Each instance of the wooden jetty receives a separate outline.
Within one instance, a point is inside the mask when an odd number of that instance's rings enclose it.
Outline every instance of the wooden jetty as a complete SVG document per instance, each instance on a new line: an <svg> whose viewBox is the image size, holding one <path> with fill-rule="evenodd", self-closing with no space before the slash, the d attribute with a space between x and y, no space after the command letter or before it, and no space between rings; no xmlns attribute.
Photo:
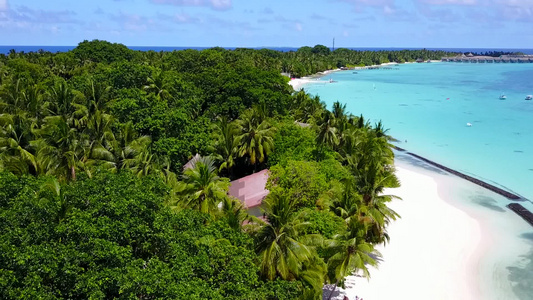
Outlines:
<svg viewBox="0 0 533 300"><path fill-rule="evenodd" d="M531 225L533 226L533 213L528 210L520 204L516 203L512 203L507 205L507 207L513 211L521 217L527 222Z"/></svg>
<svg viewBox="0 0 533 300"><path fill-rule="evenodd" d="M367 66L363 67L356 67L351 70L400 70L400 68L399 67L383 66Z"/></svg>

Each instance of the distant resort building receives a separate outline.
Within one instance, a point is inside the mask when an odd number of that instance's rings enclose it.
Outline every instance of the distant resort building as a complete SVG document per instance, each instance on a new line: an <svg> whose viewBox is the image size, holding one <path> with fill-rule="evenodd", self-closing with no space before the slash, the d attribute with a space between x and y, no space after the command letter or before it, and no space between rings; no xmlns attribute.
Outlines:
<svg viewBox="0 0 533 300"><path fill-rule="evenodd" d="M264 199L269 194L269 190L266 189L269 173L268 169L266 169L261 171L241 178L230 182L228 194L233 197L239 199L243 203L249 214L257 217L262 218L261 206ZM187 162L183 167L183 171L193 168L196 163L201 157L199 154L197 154ZM297 125L304 127L310 126L309 124L297 122Z"/></svg>
<svg viewBox="0 0 533 300"><path fill-rule="evenodd" d="M228 194L238 199L244 204L249 214L258 217L262 217L261 206L264 199L269 194L269 190L266 189L266 185L268 180L269 174L269 170L264 170L239 179L231 181Z"/></svg>
<svg viewBox="0 0 533 300"><path fill-rule="evenodd" d="M471 52L466 55L462 54L454 57L444 57L440 60L443 62L452 62L473 63L533 63L533 55L502 55L498 57L486 56L474 56Z"/></svg>

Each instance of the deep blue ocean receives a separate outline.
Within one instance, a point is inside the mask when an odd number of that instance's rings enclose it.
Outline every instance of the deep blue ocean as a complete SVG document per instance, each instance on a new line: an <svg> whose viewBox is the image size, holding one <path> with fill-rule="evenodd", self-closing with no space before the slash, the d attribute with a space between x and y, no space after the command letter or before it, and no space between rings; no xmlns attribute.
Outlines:
<svg viewBox="0 0 533 300"><path fill-rule="evenodd" d="M0 48L0 54L6 54L13 49L17 52L35 52L42 50L54 53L59 52L66 52L75 48L77 46L38 46L2 45ZM515 52L521 52L527 54L533 54L533 49L517 49L495 48L424 48L428 50L440 50L452 52L474 52L479 53L492 51ZM158 52L163 51L169 51L191 49L198 50L208 49L212 47L171 47L149 46L128 46L131 50L146 51L154 51ZM366 47L346 47L349 49L363 51L403 50L419 50L423 48L388 48ZM299 48L293 47L254 47L251 49L269 49L284 52L295 51ZM231 50L241 47L222 47L226 49Z"/></svg>

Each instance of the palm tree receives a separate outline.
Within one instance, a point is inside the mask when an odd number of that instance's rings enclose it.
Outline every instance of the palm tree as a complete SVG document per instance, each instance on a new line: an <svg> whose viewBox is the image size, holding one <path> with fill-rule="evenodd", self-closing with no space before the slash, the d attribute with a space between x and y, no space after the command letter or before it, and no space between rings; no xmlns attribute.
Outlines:
<svg viewBox="0 0 533 300"><path fill-rule="evenodd" d="M272 280L279 277L285 280L293 280L301 277L305 268L305 263L311 261L316 255L311 245L320 237L316 235L303 235L303 230L309 225L302 221L294 211L294 201L290 201L289 197L275 193L271 193L265 201L265 212L268 223L261 227L256 236L256 251L259 256L259 266L261 275L266 279Z"/></svg>
<svg viewBox="0 0 533 300"><path fill-rule="evenodd" d="M37 149L37 160L45 173L58 176L59 178L69 180L76 180L76 168L82 167L81 158L83 155L83 149L79 137L79 133L75 128L71 128L63 116L45 117L45 123L42 129L36 131L40 138L33 142Z"/></svg>
<svg viewBox="0 0 533 300"><path fill-rule="evenodd" d="M330 299L337 286L345 277L361 271L363 276L369 278L370 276L367 265L376 266L377 264L375 257L380 257L380 254L373 247L373 246L365 241L365 237L367 229L363 223L356 219L351 219L348 225L348 229L345 233L334 236L332 240L328 241L328 248L336 253L327 260L329 280L335 282L335 287L327 298Z"/></svg>
<svg viewBox="0 0 533 300"><path fill-rule="evenodd" d="M147 78L147 85L144 86L144 88L147 92L154 93L158 99L162 100L167 99L170 95L167 89L167 85L165 81L164 72L160 70L154 70L151 76Z"/></svg>
<svg viewBox="0 0 533 300"><path fill-rule="evenodd" d="M331 201L331 205L330 210L340 217L344 219L348 223L352 217L357 215L358 212L362 205L362 197L356 193L354 187L354 183L352 179L346 179L343 183L343 187L342 191L339 196Z"/></svg>
<svg viewBox="0 0 533 300"><path fill-rule="evenodd" d="M133 127L133 123L130 121L121 126L114 141L113 150L113 154L116 160L115 163L115 170L130 168L134 168L138 163L144 160L140 158L147 157L145 153L149 152L149 146L151 143L151 138L148 136L139 136Z"/></svg>
<svg viewBox="0 0 533 300"><path fill-rule="evenodd" d="M84 93L85 99L85 105L87 108L89 114L92 114L99 110L100 111L105 111L107 107L111 91L111 87L100 83L95 83L93 79L89 79L87 86Z"/></svg>
<svg viewBox="0 0 533 300"><path fill-rule="evenodd" d="M157 156L148 150L140 153L132 160L129 160L127 164L123 164L139 178L153 174L160 174L160 172L163 168L159 161Z"/></svg>
<svg viewBox="0 0 533 300"><path fill-rule="evenodd" d="M224 197L222 200L222 204L220 212L220 216L226 219L227 222L230 227L237 231L241 231L244 223L248 221L254 224L261 224L264 222L252 215L248 214L246 208L241 201L232 197Z"/></svg>
<svg viewBox="0 0 533 300"><path fill-rule="evenodd" d="M358 117L356 117L351 120L353 120L353 124L357 126L357 128L364 129L362 128L369 129L371 128L370 122L365 120L362 114Z"/></svg>
<svg viewBox="0 0 533 300"><path fill-rule="evenodd" d="M34 120L37 125L41 125L44 115L43 104L44 106L43 95L43 87L39 84L35 84L27 87L22 93L24 104L24 109L28 112L31 117L30 118Z"/></svg>
<svg viewBox="0 0 533 300"><path fill-rule="evenodd" d="M31 131L32 127L32 122L24 117L24 115L17 114L13 115L9 114L0 114L0 158L4 169L7 169L16 174L26 174L30 173L37 174L38 170L38 167L36 159L31 151L31 147L30 142L33 136Z"/></svg>
<svg viewBox="0 0 533 300"><path fill-rule="evenodd" d="M329 147L334 148L339 142L337 134L337 131L334 114L326 110L322 114L321 119L317 123L318 128L317 143L319 145L320 153L323 153L325 147Z"/></svg>
<svg viewBox="0 0 533 300"><path fill-rule="evenodd" d="M319 118L322 113L325 109L325 104L320 101L319 95L311 96L302 89L293 95L293 101L291 109L297 121L306 122L311 122Z"/></svg>
<svg viewBox="0 0 533 300"><path fill-rule="evenodd" d="M274 129L266 120L260 121L255 111L252 110L248 110L241 115L242 119L237 122L240 134L238 138L240 142L239 154L241 157L248 156L249 162L257 169L257 163L261 163L265 161L266 156L270 153L273 148L273 141Z"/></svg>
<svg viewBox="0 0 533 300"><path fill-rule="evenodd" d="M342 105L339 101L337 101L333 103L333 107L332 112L334 116L334 118L338 120L347 119L346 112L346 104Z"/></svg>
<svg viewBox="0 0 533 300"><path fill-rule="evenodd" d="M86 125L83 130L81 136L83 142L84 154L82 160L83 163L86 168L86 172L91 176L91 167L97 165L103 165L107 168L114 168L116 163L113 153L113 147L116 145L115 138L112 128L114 124L114 119L111 115L104 113L97 109L94 113L88 116Z"/></svg>
<svg viewBox="0 0 533 300"><path fill-rule="evenodd" d="M385 230L387 224L398 217L397 213L386 206L386 203L397 197L392 195L383 195L385 188L392 188L399 187L399 182L394 173L393 161L394 157L387 141L384 136L378 138L372 135L366 135L366 139L359 145L358 152L347 157L348 166L354 176L354 184L355 190L362 198L362 202L361 207L358 211L360 219L364 222L369 224L370 231L368 232L367 241L374 243L379 243L388 241L388 236Z"/></svg>
<svg viewBox="0 0 533 300"><path fill-rule="evenodd" d="M15 82L7 83L1 86L0 95L0 99L3 99L0 102L0 112L13 114L17 113L21 110L24 110L23 93L24 85L22 79L17 79Z"/></svg>
<svg viewBox="0 0 533 300"><path fill-rule="evenodd" d="M68 198L61 186L58 180L54 177L49 177L40 188L39 195L46 193L51 194L51 198L48 194L41 198L41 201L50 201L50 199L53 199L58 207L58 210L56 218L56 222L59 223L66 218L67 215L70 211L72 207L68 202Z"/></svg>
<svg viewBox="0 0 533 300"><path fill-rule="evenodd" d="M234 159L238 153L239 147L240 142L238 134L238 129L235 123L231 122L225 117L221 117L214 127L214 151L216 154L216 159L222 162L218 171L227 170L230 175L231 174L231 170L234 164Z"/></svg>
<svg viewBox="0 0 533 300"><path fill-rule="evenodd" d="M78 127L80 125L78 121L75 117L82 117L88 114L84 111L80 112L81 109L80 106L76 105L76 100L80 98L79 94L71 89L65 81L61 81L52 88L52 93L50 94L50 98L47 104L47 106L51 116L59 116L67 122L69 126L74 126Z"/></svg>
<svg viewBox="0 0 533 300"><path fill-rule="evenodd" d="M227 196L229 185L229 179L218 177L213 158L207 157L200 157L194 159L192 168L185 170L182 179L182 185L178 194L182 196L179 200L177 204L183 208L191 208L204 213L214 214L219 210L218 206Z"/></svg>

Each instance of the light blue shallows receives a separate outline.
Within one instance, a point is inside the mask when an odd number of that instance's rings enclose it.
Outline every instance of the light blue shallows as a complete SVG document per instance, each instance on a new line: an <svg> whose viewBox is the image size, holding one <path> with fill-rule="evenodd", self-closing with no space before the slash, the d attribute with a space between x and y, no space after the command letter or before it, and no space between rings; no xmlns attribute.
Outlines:
<svg viewBox="0 0 533 300"><path fill-rule="evenodd" d="M533 200L533 100L527 101L524 97L533 94L533 64L453 63L422 63L395 65L392 70L366 70L334 72L304 87L307 92L313 95L319 95L329 108L335 100L347 104L347 110L356 115L362 114L373 123L382 120L386 128L390 128L389 134L400 141L396 145L414 153L511 191L529 200ZM454 179L448 181L446 193L454 204L479 220L485 231L491 233L491 240L498 242L482 254L482 261L478 268L480 287L485 299L533 299L533 228L504 206L512 201L466 182ZM533 202L525 201L523 205L533 211ZM499 100L501 93L506 94L506 100ZM438 178L444 175L432 174Z"/></svg>

